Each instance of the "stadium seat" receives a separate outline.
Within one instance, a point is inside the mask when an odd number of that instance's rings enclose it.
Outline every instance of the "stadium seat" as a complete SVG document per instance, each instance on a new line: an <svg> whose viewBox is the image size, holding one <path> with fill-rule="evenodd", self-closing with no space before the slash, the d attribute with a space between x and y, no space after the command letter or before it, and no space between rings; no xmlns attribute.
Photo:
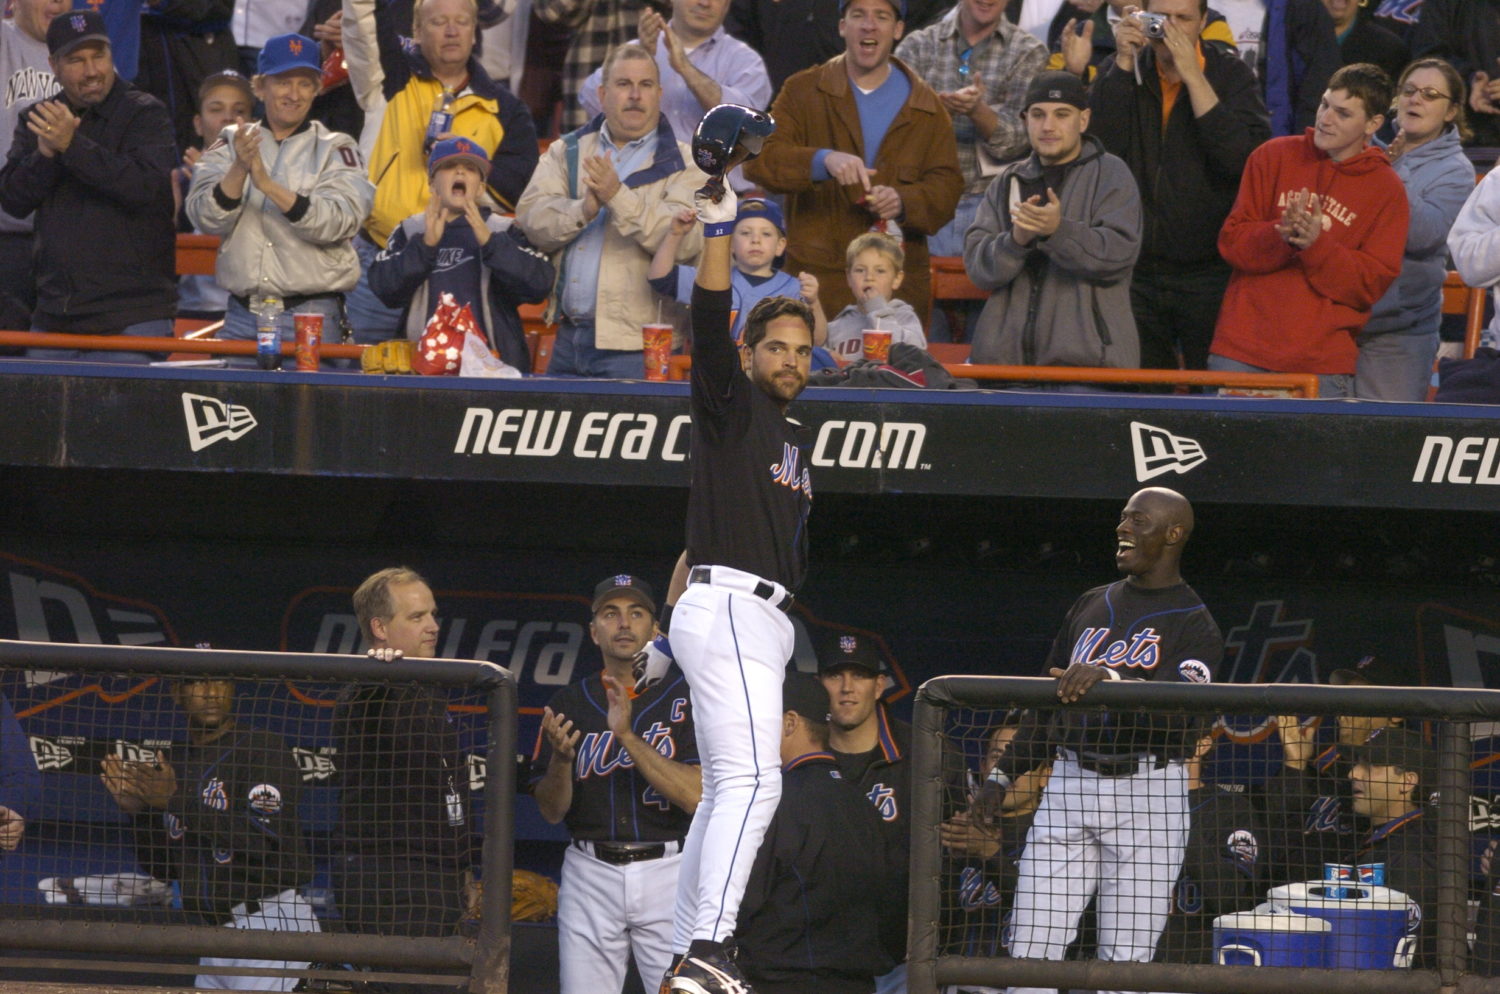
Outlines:
<svg viewBox="0 0 1500 994"><path fill-rule="evenodd" d="M979 288L970 280L964 267L962 257L956 256L932 256L930 260L932 307L943 311L955 340L961 340L965 323L960 309L954 305L964 301L982 301L988 299L989 293Z"/></svg>

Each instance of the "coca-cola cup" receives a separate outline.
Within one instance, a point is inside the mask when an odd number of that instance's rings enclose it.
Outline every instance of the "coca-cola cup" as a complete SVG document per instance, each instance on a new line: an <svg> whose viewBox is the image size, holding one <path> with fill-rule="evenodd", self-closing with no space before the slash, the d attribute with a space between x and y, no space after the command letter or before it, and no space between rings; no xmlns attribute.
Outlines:
<svg viewBox="0 0 1500 994"><path fill-rule="evenodd" d="M645 324L643 328L643 350L645 378L650 381L664 381L668 379L670 358L672 351L674 327L669 324Z"/></svg>
<svg viewBox="0 0 1500 994"><path fill-rule="evenodd" d="M863 333L863 341L862 350L863 358L874 360L881 363L888 363L893 334L889 331L866 329Z"/></svg>
<svg viewBox="0 0 1500 994"><path fill-rule="evenodd" d="M294 314L296 367L297 371L318 371L320 362L323 316L319 314Z"/></svg>

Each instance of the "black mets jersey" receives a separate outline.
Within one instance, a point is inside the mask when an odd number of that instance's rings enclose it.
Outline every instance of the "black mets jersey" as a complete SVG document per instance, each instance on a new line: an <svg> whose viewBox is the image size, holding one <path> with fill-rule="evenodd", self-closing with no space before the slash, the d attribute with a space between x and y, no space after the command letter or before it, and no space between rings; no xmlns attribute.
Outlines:
<svg viewBox="0 0 1500 994"><path fill-rule="evenodd" d="M177 788L165 811L147 811L134 817L139 861L153 876L179 881L184 908L217 923L227 921L235 904L265 898L312 881L314 865L303 842L299 811L302 776L285 741L271 732L247 728L233 730L212 743L188 746L172 758Z"/></svg>
<svg viewBox="0 0 1500 994"><path fill-rule="evenodd" d="M1211 963L1213 959L1213 922L1218 916L1252 909L1262 898L1266 884L1266 834L1261 816L1241 785L1209 785L1188 792L1190 831L1183 865L1173 891L1173 901L1169 919L1158 942L1156 961L1178 963Z"/></svg>
<svg viewBox="0 0 1500 994"><path fill-rule="evenodd" d="M617 743L607 724L608 701L600 673L558 690L547 706L572 721L579 736L573 767L573 792L565 823L574 839L621 842L658 842L684 839L693 816L668 802L635 767L630 754ZM668 759L691 765L698 763L688 685L684 674L674 664L661 682L634 699L631 726L636 734ZM553 751L544 730L539 733L533 756L533 784L544 776Z"/></svg>
<svg viewBox="0 0 1500 994"><path fill-rule="evenodd" d="M1071 607L1053 645L1043 671L1081 663L1106 667L1121 679L1211 682L1222 657L1223 641L1218 626L1196 592L1185 583L1162 588L1143 588L1124 579L1086 591ZM1181 759L1189 755L1200 721L1179 715L1101 711L1080 708L1041 714L1020 732L999 766L1011 779L1054 758L1054 747L1067 748L1086 761L1110 761L1151 754L1164 759Z"/></svg>
<svg viewBox="0 0 1500 994"><path fill-rule="evenodd" d="M695 286L692 301L693 329L691 486L688 503L687 556L690 565L722 565L780 583L790 591L798 590L806 574L808 541L806 528L812 500L806 429L787 418L777 403L744 374L729 328L730 291L711 291Z"/></svg>

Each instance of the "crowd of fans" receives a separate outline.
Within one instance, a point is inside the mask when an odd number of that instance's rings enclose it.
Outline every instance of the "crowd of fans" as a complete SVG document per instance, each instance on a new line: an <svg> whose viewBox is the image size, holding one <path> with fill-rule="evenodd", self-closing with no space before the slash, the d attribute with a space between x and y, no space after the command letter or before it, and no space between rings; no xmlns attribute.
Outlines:
<svg viewBox="0 0 1500 994"><path fill-rule="evenodd" d="M1464 145L1500 143L1500 5L1443 0L1363 4L1345 0L1067 0L842 0L837 6L746 0L414 0L155 3L138 13L66 9L61 0L13 0L0 39L5 100L0 112L0 328L96 334L170 335L174 315L224 320L222 338L250 338L269 297L281 312L322 314L325 340L416 338L445 294L470 307L491 352L529 370L517 306L544 301L557 330L552 375L641 377L644 324L672 323L678 345L690 331L680 292L702 240L688 216L705 176L691 159L692 128L722 101L770 110L778 125L761 154L728 178L750 207L736 231L737 290L747 305L768 294L798 294L819 312L820 365L839 365L867 325L914 344L969 339L974 362L1315 373L1323 396L1423 400L1439 340L1441 289L1449 258L1470 285L1491 285L1493 183L1479 184ZM961 329L931 311L930 257L957 256L989 300L966 311ZM216 277L178 279L172 267L174 230L221 236ZM83 358L143 362L146 352L99 352ZM79 358L77 350L31 350L39 358Z"/></svg>

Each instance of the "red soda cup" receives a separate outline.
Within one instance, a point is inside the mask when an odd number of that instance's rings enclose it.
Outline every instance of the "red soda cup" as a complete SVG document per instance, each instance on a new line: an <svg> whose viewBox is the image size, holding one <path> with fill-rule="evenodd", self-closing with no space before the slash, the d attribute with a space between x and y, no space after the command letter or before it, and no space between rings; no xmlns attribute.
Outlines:
<svg viewBox="0 0 1500 994"><path fill-rule="evenodd" d="M297 371L318 371L320 363L323 314L294 314L296 367Z"/></svg>

